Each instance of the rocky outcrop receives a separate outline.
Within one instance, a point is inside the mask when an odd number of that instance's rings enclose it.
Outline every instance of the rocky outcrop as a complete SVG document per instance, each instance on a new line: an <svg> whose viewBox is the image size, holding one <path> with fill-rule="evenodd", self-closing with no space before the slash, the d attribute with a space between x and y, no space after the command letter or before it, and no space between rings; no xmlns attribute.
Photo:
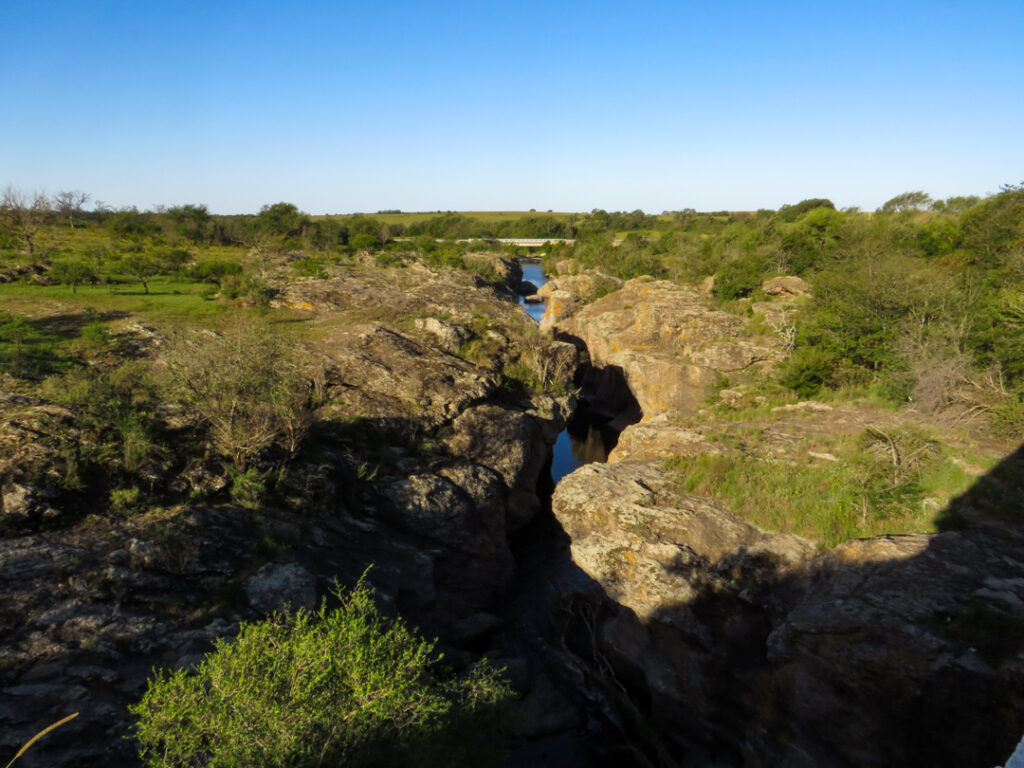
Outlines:
<svg viewBox="0 0 1024 768"><path fill-rule="evenodd" d="M537 292L542 296L548 296L557 291L566 291L574 295L583 303L589 303L623 286L623 280L596 270L589 270L583 273L551 277Z"/></svg>
<svg viewBox="0 0 1024 768"><path fill-rule="evenodd" d="M496 254L478 252L466 254L463 259L471 268L478 265L484 265L484 270L493 272L508 288L513 294L520 291L523 275L521 264L518 259L504 257Z"/></svg>
<svg viewBox="0 0 1024 768"><path fill-rule="evenodd" d="M196 453L195 422L179 407L160 407L160 429L184 438L158 487L168 489L163 509L112 515L105 493L78 499L80 511L67 522L47 510L63 509L52 488L66 474L59 443L47 437L59 426L63 440L77 440L76 414L39 399L12 393L0 393L0 636L0 752L11 755L39 729L75 710L82 716L32 747L18 766L134 765L126 706L140 697L153 668L189 668L198 663L217 637L230 637L241 621L256 620L273 611L313 606L338 583L353 584L370 565L369 578L385 611L398 612L429 636L440 636L449 663L468 666L505 627L492 613L498 596L507 593L515 567L509 539L542 507L536 492L548 453L573 405L568 397L527 396L502 385L501 369L509 360L550 361L546 375L571 377L577 359L574 346L537 337L533 323L481 267L476 274L437 271L413 264L401 269L332 268L327 278L277 281L280 305L303 309L314 331L305 344L318 393L323 399L303 449L284 471L272 473L278 488L256 511L234 505L229 495L230 474L214 457ZM522 671L526 691L541 672L510 647L491 652ZM487 261L501 280L517 283L516 265ZM464 346L477 342L478 354L460 358ZM159 349L154 343L138 350L139 355Z"/></svg>
<svg viewBox="0 0 1024 768"><path fill-rule="evenodd" d="M597 369L613 368L619 371L646 419L661 413L693 414L705 400L711 388L723 373L739 380L746 375L775 364L784 354L776 338L749 336L744 318L709 308L697 291L649 278L631 279L623 288L592 303L554 324L558 332L579 339L589 352L592 364ZM592 400L601 401L598 391Z"/></svg>
<svg viewBox="0 0 1024 768"><path fill-rule="evenodd" d="M566 274L562 273L550 278L536 293L538 298L547 300L547 307L540 321L541 330L550 331L573 315L586 304L622 287L624 281L596 270L589 270L581 273Z"/></svg>
<svg viewBox="0 0 1024 768"><path fill-rule="evenodd" d="M660 414L650 419L630 426L622 431L614 448L608 455L608 463L630 460L643 460L657 461L672 457L702 455L714 455L731 452L728 447L707 438L701 429L677 423L667 414Z"/></svg>
<svg viewBox="0 0 1024 768"><path fill-rule="evenodd" d="M794 276L781 276L767 279L762 284L762 292L767 295L772 296L790 297L795 296L803 296L810 293L810 288L806 281L801 278Z"/></svg>
<svg viewBox="0 0 1024 768"><path fill-rule="evenodd" d="M1006 760L1024 725L1024 531L1018 526L852 541L821 554L799 537L761 532L710 501L680 493L656 462L628 460L610 465L588 465L561 481L554 494L553 511L572 539L573 561L600 586L594 596L603 617L592 625L599 661L611 667L623 685L644 692L656 727L673 741L677 757L712 751L718 765L771 766L990 766Z"/></svg>

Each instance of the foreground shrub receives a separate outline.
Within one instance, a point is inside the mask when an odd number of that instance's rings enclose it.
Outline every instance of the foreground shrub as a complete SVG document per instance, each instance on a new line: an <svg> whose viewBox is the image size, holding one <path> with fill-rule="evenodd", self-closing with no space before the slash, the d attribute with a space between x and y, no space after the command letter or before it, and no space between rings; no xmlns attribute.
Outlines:
<svg viewBox="0 0 1024 768"><path fill-rule="evenodd" d="M400 621L389 621L377 613L370 590L362 581L344 596L336 610L303 611L243 626L236 641L220 641L195 672L159 673L132 712L140 718L134 729L147 767L208 766L212 768L275 766L485 766L501 764L506 704L512 693L485 659L464 676L445 675L435 659L433 644L416 636Z"/></svg>

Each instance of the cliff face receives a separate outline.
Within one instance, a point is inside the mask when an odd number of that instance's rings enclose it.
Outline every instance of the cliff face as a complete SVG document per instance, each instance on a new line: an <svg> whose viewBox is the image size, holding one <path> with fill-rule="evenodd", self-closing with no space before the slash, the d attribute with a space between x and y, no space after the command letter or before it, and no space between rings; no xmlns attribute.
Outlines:
<svg viewBox="0 0 1024 768"><path fill-rule="evenodd" d="M662 413L694 414L722 373L738 379L770 366L782 358L782 350L777 339L744 334L745 318L710 309L698 292L669 282L642 277L627 282L623 288L554 321L554 327L558 333L579 339L589 352L595 377L608 370L619 371L646 419Z"/></svg>
<svg viewBox="0 0 1024 768"><path fill-rule="evenodd" d="M965 530L854 540L824 551L801 537L763 531L735 516L721 504L683 492L681 475L667 470L665 461L680 456L735 456L746 451L743 434L757 433L761 461L790 464L806 452L801 443L818 434L854 434L869 424L915 419L858 406L836 407L810 402L776 408L770 418L702 424L698 411L706 406L710 384L728 373L730 389L721 391L722 402L743 399L745 376L782 358L782 348L769 339L749 335L745 319L709 309L698 293L642 278L560 320L557 328L587 345L593 367L590 381L598 397L614 388L613 370L640 404L644 420L625 429L607 465L587 465L562 480L553 494L553 513L570 537L573 562L594 581L577 598L590 605L593 658L646 706L656 732L673 743L666 749L678 760L749 766L991 766L1006 760L1024 727L1024 526L994 521ZM1024 453L1004 458L1007 471L1024 471ZM815 462L836 462L836 456L818 453ZM779 311L767 303L758 312Z"/></svg>
<svg viewBox="0 0 1024 768"><path fill-rule="evenodd" d="M601 586L596 595L604 609L594 631L599 658L649 701L654 727L674 741L682 756L703 749L716 752L723 763L750 766L888 766L901 765L992 766L1010 754L1024 722L1024 633L1024 529L1018 526L854 541L820 553L805 539L756 530L713 502L681 493L655 462L625 461L581 468L558 484L553 501L554 513L572 539L573 561Z"/></svg>

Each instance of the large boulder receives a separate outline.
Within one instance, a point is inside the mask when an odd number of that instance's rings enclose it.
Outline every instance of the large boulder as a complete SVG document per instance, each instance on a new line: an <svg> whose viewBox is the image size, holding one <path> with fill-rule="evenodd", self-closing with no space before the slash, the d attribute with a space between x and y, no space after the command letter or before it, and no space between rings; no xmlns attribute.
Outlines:
<svg viewBox="0 0 1024 768"><path fill-rule="evenodd" d="M246 581L245 588L250 603L257 612L264 614L302 608L310 610L316 607L316 579L310 572L298 564L267 563Z"/></svg>
<svg viewBox="0 0 1024 768"><path fill-rule="evenodd" d="M762 291L767 295L789 297L806 295L810 292L810 288L806 281L799 277L793 276L781 276L767 279L762 283Z"/></svg>

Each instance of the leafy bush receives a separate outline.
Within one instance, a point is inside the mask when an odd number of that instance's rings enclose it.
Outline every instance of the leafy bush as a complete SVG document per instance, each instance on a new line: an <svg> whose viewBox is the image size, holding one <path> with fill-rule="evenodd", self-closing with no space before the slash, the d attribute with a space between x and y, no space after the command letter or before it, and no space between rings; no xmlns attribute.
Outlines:
<svg viewBox="0 0 1024 768"><path fill-rule="evenodd" d="M372 234L357 234L350 239L350 244L353 248L360 249L372 249L380 247L381 243L380 238Z"/></svg>
<svg viewBox="0 0 1024 768"><path fill-rule="evenodd" d="M299 611L290 617L275 616L265 621L243 625L236 641L220 640L195 672L162 672L152 679L142 700L130 709L139 719L134 729L147 767L204 766L212 768L344 765L349 766L487 766L501 764L506 704L512 694L486 659L463 676L446 675L434 659L434 644L416 636L401 620L387 621L376 610L370 589L360 581L335 610Z"/></svg>
<svg viewBox="0 0 1024 768"><path fill-rule="evenodd" d="M992 410L994 431L1001 436L1015 440L1024 439L1024 399L1011 396Z"/></svg>
<svg viewBox="0 0 1024 768"><path fill-rule="evenodd" d="M828 351L811 347L806 347L798 350L787 362L783 369L779 380L781 384L793 390L802 397L812 397L826 384L835 366L835 359Z"/></svg>
<svg viewBox="0 0 1024 768"><path fill-rule="evenodd" d="M198 281L214 283L220 287L227 277L241 275L243 270L242 265L237 262L226 260L210 260L198 263L192 270L192 278Z"/></svg>
<svg viewBox="0 0 1024 768"><path fill-rule="evenodd" d="M761 285L762 275L761 267L755 259L745 258L724 265L715 277L714 292L719 299L730 300L748 296Z"/></svg>

